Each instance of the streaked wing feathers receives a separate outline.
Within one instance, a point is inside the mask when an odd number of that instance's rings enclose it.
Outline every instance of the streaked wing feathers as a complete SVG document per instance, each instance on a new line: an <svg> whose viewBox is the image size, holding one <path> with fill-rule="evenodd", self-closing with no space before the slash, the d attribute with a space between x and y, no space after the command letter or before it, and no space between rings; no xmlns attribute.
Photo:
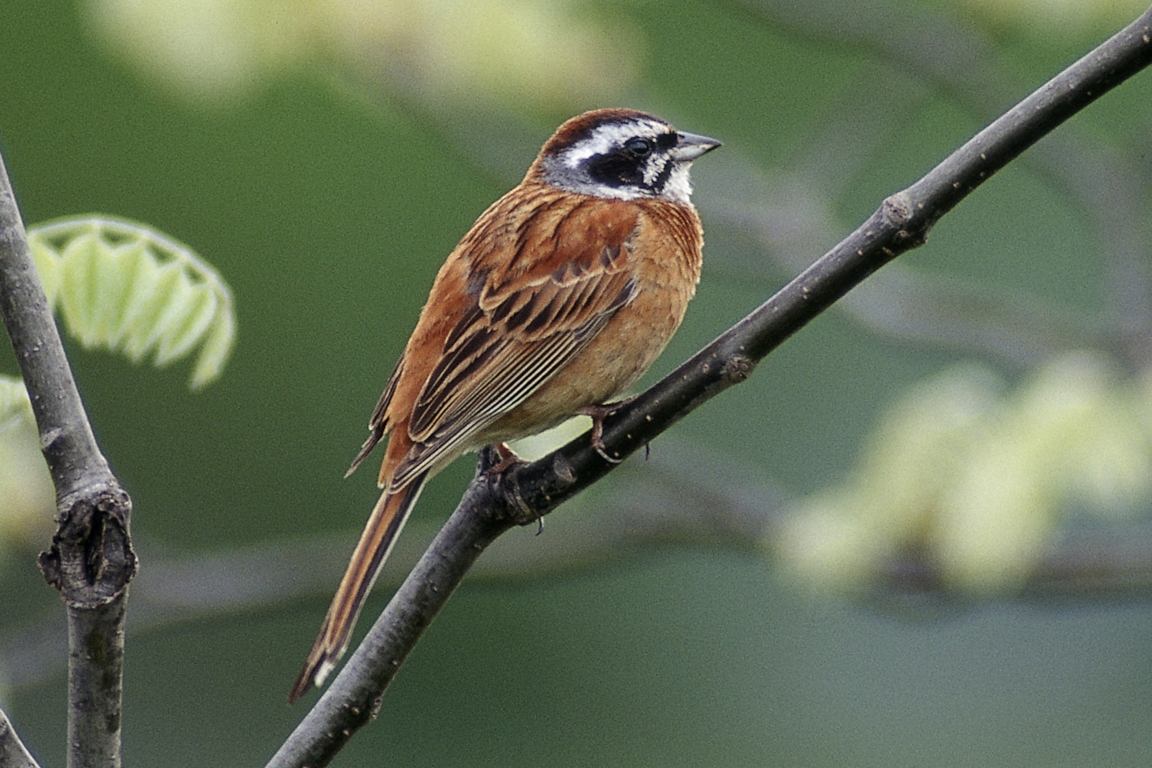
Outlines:
<svg viewBox="0 0 1152 768"><path fill-rule="evenodd" d="M476 303L462 317L446 338L444 352L422 388L407 426L414 446L392 475L392 487L397 489L453 451L479 431L526 400L570 360L602 329L616 311L632 299L636 286L629 269L630 240L636 225L634 219L629 229L617 241L595 253L570 258L541 275L539 269L504 280L490 278L480 290Z"/></svg>
<svg viewBox="0 0 1152 768"><path fill-rule="evenodd" d="M389 430L391 426L387 418L387 411L398 382L402 374L404 366L403 356L395 367L387 382L383 392L369 420L370 435L365 441L345 474L345 478L353 473Z"/></svg>

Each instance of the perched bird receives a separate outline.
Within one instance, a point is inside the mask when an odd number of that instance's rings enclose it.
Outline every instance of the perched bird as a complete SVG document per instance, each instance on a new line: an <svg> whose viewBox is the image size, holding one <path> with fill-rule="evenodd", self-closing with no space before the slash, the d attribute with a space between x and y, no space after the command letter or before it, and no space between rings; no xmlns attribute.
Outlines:
<svg viewBox="0 0 1152 768"><path fill-rule="evenodd" d="M606 459L600 439L601 419L611 411L610 401L624 393L652 364L680 324L700 276L703 232L690 198L689 168L693 160L720 145L713 139L678 131L658 117L628 109L601 109L567 120L545 144L521 183L484 211L439 271L415 329L369 421L370 435L352 464L351 473L385 435L389 437L378 479L382 491L337 591L318 638L289 697L290 703L326 678L344 652L359 611L426 481L462 454L496 442L510 461L514 454L500 443L546 430L579 413L594 417L593 443Z"/></svg>

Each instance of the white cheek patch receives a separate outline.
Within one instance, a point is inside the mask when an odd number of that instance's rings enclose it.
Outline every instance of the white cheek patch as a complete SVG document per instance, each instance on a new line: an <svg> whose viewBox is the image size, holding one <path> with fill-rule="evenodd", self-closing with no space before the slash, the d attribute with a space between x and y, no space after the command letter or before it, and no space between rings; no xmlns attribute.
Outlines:
<svg viewBox="0 0 1152 768"><path fill-rule="evenodd" d="M692 187L689 176L689 164L676 163L673 168L668 179L663 187L662 196L668 199L685 204L689 204Z"/></svg>
<svg viewBox="0 0 1152 768"><path fill-rule="evenodd" d="M624 123L614 123L601 126L595 129L589 138L582 140L564 152L563 159L564 165L572 169L578 168L582 162L596 155L606 154L615 148L622 146L626 140L635 137L656 138L667 131L667 126L648 120L637 120Z"/></svg>
<svg viewBox="0 0 1152 768"><path fill-rule="evenodd" d="M642 176L645 187L653 188L667 164L672 160L661 154L651 156L645 164Z"/></svg>

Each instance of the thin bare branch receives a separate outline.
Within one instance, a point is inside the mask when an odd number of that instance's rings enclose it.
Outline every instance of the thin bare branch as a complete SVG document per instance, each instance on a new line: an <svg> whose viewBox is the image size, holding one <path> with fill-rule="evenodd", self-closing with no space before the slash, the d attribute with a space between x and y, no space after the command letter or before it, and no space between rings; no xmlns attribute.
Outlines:
<svg viewBox="0 0 1152 768"><path fill-rule="evenodd" d="M0 708L0 768L39 768L38 764L31 755L16 733L4 711Z"/></svg>
<svg viewBox="0 0 1152 768"><path fill-rule="evenodd" d="M30 253L25 231L3 162L0 157L0 311L16 355L37 422L42 450L51 472L57 495L57 528L50 550L40 555L40 565L47 581L60 591L67 605L70 644L68 766L120 766L120 724L124 617L127 586L138 566L128 534L130 502L98 448L74 382L59 336Z"/></svg>
<svg viewBox="0 0 1152 768"><path fill-rule="evenodd" d="M701 210L753 232L785 270L799 270L808 264L811 243L833 242L840 230L835 212L837 199L892 136L896 126L920 109L929 94L944 94L977 119L991 120L1017 98L1019 74L997 62L988 36L947 5L905 4L898 13L845 0L729 0L729 5L767 27L842 50L850 48L873 53L873 60L844 92L837 109L784 165L761 179L747 161L731 154L712 160L699 171L703 191L705 174L722 176L722 193L701 196ZM1074 200L1091 221L1092 237L1102 251L1106 273L1107 305L1102 317L1093 317L988 284L953 281L904 265L895 265L845 298L839 309L885 334L976 351L1018 365L1087 345L1107 349L1134 368L1145 368L1152 359L1152 294L1148 264L1149 230L1144 214L1150 195L1139 160L1075 123L1050 136L1023 159L1027 166ZM747 257L727 266L746 280L761 275L763 255L752 250ZM729 189L746 189L742 199Z"/></svg>

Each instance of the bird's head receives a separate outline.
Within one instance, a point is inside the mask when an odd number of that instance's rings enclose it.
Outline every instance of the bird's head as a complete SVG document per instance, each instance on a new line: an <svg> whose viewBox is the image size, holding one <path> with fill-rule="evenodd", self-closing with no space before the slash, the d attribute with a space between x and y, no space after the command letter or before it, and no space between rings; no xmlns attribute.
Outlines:
<svg viewBox="0 0 1152 768"><path fill-rule="evenodd" d="M660 198L688 205L692 189L688 174L692 161L721 144L708 137L678 131L660 118L638 111L623 109L602 109L583 114L566 121L544 145L529 174L561 190L598 197L628 200L643 198Z"/></svg>

